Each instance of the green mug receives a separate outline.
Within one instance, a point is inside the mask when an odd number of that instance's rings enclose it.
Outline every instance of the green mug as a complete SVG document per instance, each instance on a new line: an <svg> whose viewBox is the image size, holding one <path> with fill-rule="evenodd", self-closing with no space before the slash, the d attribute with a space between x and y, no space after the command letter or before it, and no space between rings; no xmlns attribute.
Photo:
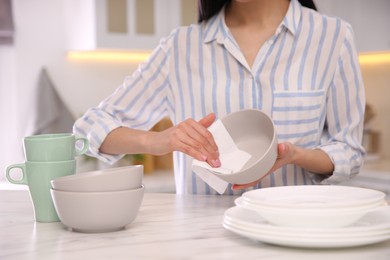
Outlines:
<svg viewBox="0 0 390 260"><path fill-rule="evenodd" d="M59 161L74 160L76 155L77 156L84 154L88 149L89 144L87 138L77 137L71 133L62 133L58 134L47 134L27 136L23 140L24 147L25 157L27 161L41 162L50 161ZM78 142L82 143L82 148L77 150Z"/></svg>
<svg viewBox="0 0 390 260"><path fill-rule="evenodd" d="M27 161L24 163L11 165L6 168L6 178L10 183L17 184L27 185L29 189L30 195L33 205L36 222L56 222L60 221L54 206L50 192L51 186L50 181L59 177L75 174L76 170L76 160L70 160L68 161L46 162L33 162ZM15 168L20 168L22 172L22 177L19 179L14 179L10 174L11 170Z"/></svg>

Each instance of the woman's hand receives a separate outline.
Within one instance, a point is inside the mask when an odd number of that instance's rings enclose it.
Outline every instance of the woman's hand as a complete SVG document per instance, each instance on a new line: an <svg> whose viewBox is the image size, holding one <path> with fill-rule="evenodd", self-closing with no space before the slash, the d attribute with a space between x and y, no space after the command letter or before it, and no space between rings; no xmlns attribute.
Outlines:
<svg viewBox="0 0 390 260"><path fill-rule="evenodd" d="M199 121L198 122L192 119L188 119L182 122L177 125L156 134L151 140L150 147L153 147L151 153L157 155L166 154L173 151L180 151L200 161L206 161L213 167L220 167L221 164L219 158L218 148L211 133L207 129L215 120L215 114L211 113Z"/></svg>
<svg viewBox="0 0 390 260"><path fill-rule="evenodd" d="M291 163L293 160L294 155L295 147L293 144L286 142L287 143L282 143L278 144L278 155L274 165L273 166L267 174L265 175L260 179L251 183L245 184L233 184L232 186L232 190L239 190L248 188L254 186L264 178L278 169L284 165Z"/></svg>
<svg viewBox="0 0 390 260"><path fill-rule="evenodd" d="M237 190L248 188L254 186L265 177L278 169L283 166L287 164L294 164L309 171L313 173L329 176L333 173L334 169L334 165L328 154L320 149L306 149L292 144L288 142L278 144L278 155L275 163L269 172L264 176L260 179L254 182L242 185L233 184L232 189Z"/></svg>

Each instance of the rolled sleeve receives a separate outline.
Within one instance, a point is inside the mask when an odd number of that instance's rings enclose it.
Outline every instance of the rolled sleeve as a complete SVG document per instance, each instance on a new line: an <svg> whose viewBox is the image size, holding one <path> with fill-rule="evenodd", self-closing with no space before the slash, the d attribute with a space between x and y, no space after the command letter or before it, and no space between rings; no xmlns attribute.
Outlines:
<svg viewBox="0 0 390 260"><path fill-rule="evenodd" d="M170 40L175 34L173 33L168 39L161 42L159 47L155 49L147 61L139 65L138 69L130 76L125 78L123 84L116 89L114 93L101 102L97 107L91 108L79 119L74 124L73 130L76 135L85 137L89 140L90 144L87 154L109 164L113 164L124 156L101 153L100 148L108 134L115 129L121 127L125 127L147 131L163 118L169 114L168 110L172 103L172 99L169 91L169 51L172 40Z"/></svg>
<svg viewBox="0 0 390 260"><path fill-rule="evenodd" d="M95 157L100 160L104 162L109 164L113 164L122 158L125 155L114 155L102 153L100 151L100 147L109 133L115 129L122 126L122 125L119 121L113 120L108 116L101 116L102 112L97 111L94 109L90 109L85 115L76 121L73 128L73 132L78 136L83 136L87 138L89 142L89 148L86 154L90 156Z"/></svg>

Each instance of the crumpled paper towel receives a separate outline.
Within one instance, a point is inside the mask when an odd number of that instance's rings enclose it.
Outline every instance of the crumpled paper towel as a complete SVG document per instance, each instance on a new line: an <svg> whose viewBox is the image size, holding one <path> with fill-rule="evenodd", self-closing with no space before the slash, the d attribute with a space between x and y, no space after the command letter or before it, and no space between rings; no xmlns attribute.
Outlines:
<svg viewBox="0 0 390 260"><path fill-rule="evenodd" d="M215 168L211 167L208 163L194 159L192 164L192 168L195 173L204 181L219 193L221 194L224 193L229 183L216 176L213 172L216 172L222 174L230 174L241 170L243 166L247 163L251 156L250 154L242 150L238 149L234 141L226 129L221 120L216 120L208 129L212 134L218 148L220 156L219 158L221 162L221 167Z"/></svg>

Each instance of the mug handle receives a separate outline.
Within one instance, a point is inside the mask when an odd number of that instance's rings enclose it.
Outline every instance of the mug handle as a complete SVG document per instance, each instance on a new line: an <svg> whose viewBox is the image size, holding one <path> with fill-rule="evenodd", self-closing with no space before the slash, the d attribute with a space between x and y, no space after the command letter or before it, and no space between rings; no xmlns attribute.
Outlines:
<svg viewBox="0 0 390 260"><path fill-rule="evenodd" d="M15 184L22 184L27 185L26 171L26 167L24 163L22 164L17 164L11 165L6 168L6 177L9 182ZM22 171L22 177L20 180L16 180L11 177L10 172L12 168L20 168Z"/></svg>
<svg viewBox="0 0 390 260"><path fill-rule="evenodd" d="M78 141L82 141L83 143L83 147L81 150L77 150L76 148L76 156L82 155L83 154L88 150L89 146L89 142L87 138L86 138L78 137L80 138L76 138L76 144Z"/></svg>

